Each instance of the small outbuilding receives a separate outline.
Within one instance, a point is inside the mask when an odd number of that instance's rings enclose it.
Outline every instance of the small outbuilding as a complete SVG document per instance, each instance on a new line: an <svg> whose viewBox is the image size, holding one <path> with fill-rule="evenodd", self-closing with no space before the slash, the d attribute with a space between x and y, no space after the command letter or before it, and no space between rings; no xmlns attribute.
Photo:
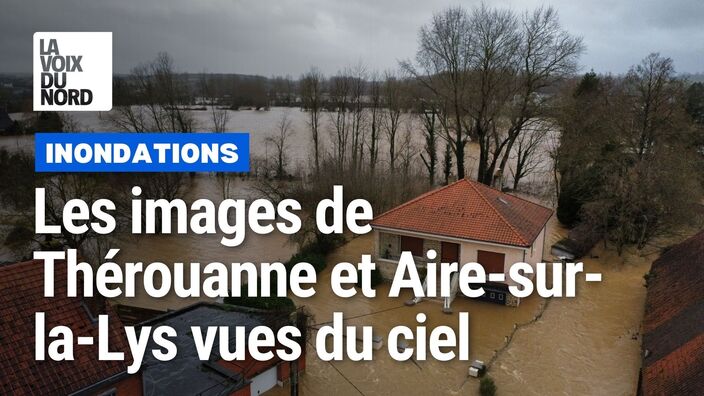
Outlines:
<svg viewBox="0 0 704 396"><path fill-rule="evenodd" d="M246 352L244 360L227 360L220 356L220 336L216 337L213 343L212 354L208 360L201 360L193 340L192 326L199 326L204 332L208 326L229 327L229 343L228 350L234 351L236 347L236 327L243 326L247 335L257 326L268 326L276 331L280 326L289 322L288 314L276 312L269 312L230 305L201 302L185 308L167 313L140 324L140 326L151 326L166 325L176 329L177 337L171 340L177 345L178 357L168 361L157 360L151 353L145 356L143 372L145 395L208 395L251 396L262 394L277 386L282 386L289 381L293 370L300 374L305 368L305 348L299 359L295 363L281 360L274 352L272 360L258 361ZM266 353L282 346L278 345L274 347L260 348L259 353ZM148 346L148 350L160 348L152 338Z"/></svg>

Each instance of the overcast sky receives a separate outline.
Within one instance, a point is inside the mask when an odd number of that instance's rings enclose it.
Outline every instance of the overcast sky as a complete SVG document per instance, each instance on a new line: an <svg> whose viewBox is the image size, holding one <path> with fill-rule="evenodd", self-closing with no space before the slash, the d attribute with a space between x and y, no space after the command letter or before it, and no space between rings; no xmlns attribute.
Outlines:
<svg viewBox="0 0 704 396"><path fill-rule="evenodd" d="M378 0L189 0L89 0L8 0L0 8L0 72L31 72L32 33L36 31L114 31L113 63L115 73L127 73L133 66L151 59L161 50L171 54L179 71L194 72L227 72L266 75L298 75L314 64L328 74L361 61L370 69L383 70L396 67L398 60L411 58L415 55L418 28L429 21L433 13L450 5L462 4L469 9L480 1ZM621 73L652 51L673 58L678 72L704 72L704 1L700 0L521 0L493 0L488 4L520 10L533 8L542 4L554 6L559 12L563 25L572 33L583 37L588 50L581 58L582 70Z"/></svg>

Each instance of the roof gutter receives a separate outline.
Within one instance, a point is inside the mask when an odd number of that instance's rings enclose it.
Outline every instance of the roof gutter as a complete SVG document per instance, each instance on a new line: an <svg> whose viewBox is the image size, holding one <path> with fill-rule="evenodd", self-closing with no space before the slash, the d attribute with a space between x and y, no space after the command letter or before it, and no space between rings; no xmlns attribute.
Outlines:
<svg viewBox="0 0 704 396"><path fill-rule="evenodd" d="M116 383L131 375L126 371L122 371L98 382L90 385L84 388L69 394L68 396L82 396L93 395L96 391L108 386Z"/></svg>
<svg viewBox="0 0 704 396"><path fill-rule="evenodd" d="M467 242L480 244L490 246L501 247L505 247L522 250L526 251L526 250L530 249L531 245L527 246L522 246L483 241L465 238L452 237L439 234L433 234L401 229L379 226L371 224L372 228L381 231L385 231L403 234L407 234L411 236L415 235L430 238L454 242Z"/></svg>

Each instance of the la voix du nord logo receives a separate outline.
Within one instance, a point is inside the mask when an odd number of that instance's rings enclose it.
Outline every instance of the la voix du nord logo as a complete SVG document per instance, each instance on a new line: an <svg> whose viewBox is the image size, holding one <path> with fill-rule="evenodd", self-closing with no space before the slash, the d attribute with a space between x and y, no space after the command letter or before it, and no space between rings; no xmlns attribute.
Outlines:
<svg viewBox="0 0 704 396"><path fill-rule="evenodd" d="M33 110L38 111L109 111L112 107L112 32L36 32L33 37Z"/></svg>

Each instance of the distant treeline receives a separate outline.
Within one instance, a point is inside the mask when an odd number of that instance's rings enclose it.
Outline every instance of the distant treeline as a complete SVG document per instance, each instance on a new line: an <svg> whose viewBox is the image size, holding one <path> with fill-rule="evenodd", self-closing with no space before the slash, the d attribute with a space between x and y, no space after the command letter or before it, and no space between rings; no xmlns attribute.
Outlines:
<svg viewBox="0 0 704 396"><path fill-rule="evenodd" d="M178 105L187 106L202 106L212 104L233 109L244 108L263 109L276 106L285 107L298 107L303 105L302 90L302 83L310 72L297 78L290 75L269 77L230 73L177 73L173 75L175 85L179 86L182 91ZM0 74L0 112L15 113L32 111L32 81L31 74ZM130 78L132 74L119 74L114 77L114 105L141 105L139 96L127 89L125 81ZM334 88L335 80L345 76L342 72L327 78L321 74L321 91L323 98L323 108L334 111L334 104L330 98L331 92ZM704 84L704 73L682 73L678 77L687 84ZM374 83L374 73L370 73L364 82L365 92L369 92ZM209 89L204 93L204 81ZM550 93L558 88L551 86Z"/></svg>

